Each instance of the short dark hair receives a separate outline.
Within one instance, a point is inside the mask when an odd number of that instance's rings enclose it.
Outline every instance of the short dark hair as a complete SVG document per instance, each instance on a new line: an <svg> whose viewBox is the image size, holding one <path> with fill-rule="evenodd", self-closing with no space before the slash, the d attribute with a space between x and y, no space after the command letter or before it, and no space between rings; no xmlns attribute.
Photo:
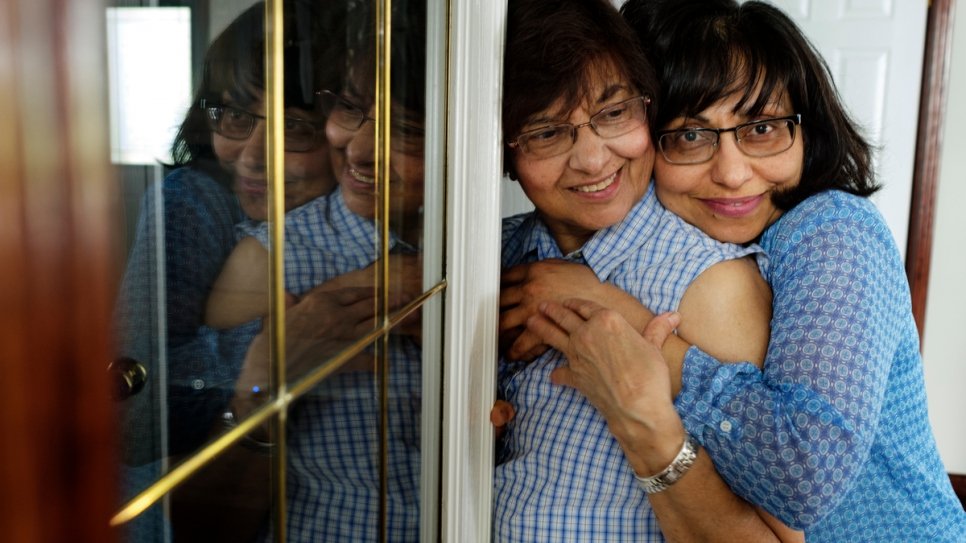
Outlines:
<svg viewBox="0 0 966 543"><path fill-rule="evenodd" d="M654 70L642 52L632 31L621 18L615 7L607 0L510 0L508 4L507 33L504 60L502 122L505 143L517 136L528 118L562 99L565 109L575 109L590 94L588 74L616 69L636 91L651 98L648 114L649 118L657 108L659 87ZM517 178L510 155L511 149L504 147L504 172L512 178Z"/></svg>
<svg viewBox="0 0 966 543"><path fill-rule="evenodd" d="M226 92L237 104L251 104L265 87L265 2L257 2L239 15L215 38L206 51L201 77L192 102L172 145L173 166L198 166L227 187L230 183L229 176L218 167L211 140L211 134L201 102L221 103ZM285 97L285 106L312 110L316 108L315 92L337 78L341 64L332 58L341 55L345 40L343 2L314 3L307 0L296 0L284 4L283 12Z"/></svg>
<svg viewBox="0 0 966 543"><path fill-rule="evenodd" d="M796 188L773 195L775 205L787 210L814 194L835 188L860 196L868 196L879 189L872 166L872 148L843 105L826 62L796 24L781 10L763 2L751 1L739 4L733 0L627 0L620 12L637 34L660 75L663 97L662 110L654 119L654 130L660 129L677 117L695 115L722 99L739 92L738 107L754 114L760 112L775 92L787 92L796 113L802 114L802 135L805 146L804 168L800 184Z"/></svg>

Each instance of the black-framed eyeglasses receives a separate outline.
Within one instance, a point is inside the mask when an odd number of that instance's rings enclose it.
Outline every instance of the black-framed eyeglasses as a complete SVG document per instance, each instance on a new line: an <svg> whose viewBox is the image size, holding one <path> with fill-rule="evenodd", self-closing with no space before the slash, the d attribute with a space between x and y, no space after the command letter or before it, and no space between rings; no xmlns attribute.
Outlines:
<svg viewBox="0 0 966 543"><path fill-rule="evenodd" d="M223 137L234 140L244 140L250 137L257 121L266 119L266 116L259 115L237 107L218 104L212 104L202 99L201 106L204 111L209 128ZM313 121L291 117L284 117L284 144L286 152L307 152L315 149L321 145L324 140L324 121Z"/></svg>
<svg viewBox="0 0 966 543"><path fill-rule="evenodd" d="M523 132L507 144L512 148L519 148L525 153L538 158L548 158L565 153L571 149L576 142L578 129L588 125L599 137L607 139L622 136L644 125L646 118L646 108L651 99L644 96L637 96L606 107L591 116L587 122L576 125L565 123L548 125Z"/></svg>
<svg viewBox="0 0 966 543"><path fill-rule="evenodd" d="M322 111L330 121L342 129L352 132L358 131L367 121L375 122L375 119L367 114L368 109L353 102L348 98L328 90L322 90L317 93ZM422 119L415 120L393 114L390 120L390 144L393 148L402 152L411 153L421 151L424 143L425 131Z"/></svg>
<svg viewBox="0 0 966 543"><path fill-rule="evenodd" d="M667 162L673 164L683 164L687 165L704 163L710 160L718 148L721 133L734 132L737 146L746 156L758 158L767 157L779 154L791 148L795 140L796 128L801 122L801 114L795 114L790 116L752 121L728 128L684 128L658 131L658 146Z"/></svg>

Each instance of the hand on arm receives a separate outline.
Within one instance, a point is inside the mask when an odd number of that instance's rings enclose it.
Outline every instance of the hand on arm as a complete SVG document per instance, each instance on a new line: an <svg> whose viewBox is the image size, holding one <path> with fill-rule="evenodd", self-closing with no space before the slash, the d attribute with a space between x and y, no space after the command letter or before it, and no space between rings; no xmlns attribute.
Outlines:
<svg viewBox="0 0 966 543"><path fill-rule="evenodd" d="M571 298L593 299L610 308L615 309L640 330L654 315L637 300L610 283L602 283L588 266L557 259L549 259L537 262L515 266L504 271L501 282L499 333L500 337L500 350L510 360L533 360L548 348L536 335L526 329L527 319L539 313L539 305L544 302L553 301L559 303Z"/></svg>
<svg viewBox="0 0 966 543"><path fill-rule="evenodd" d="M566 355L569 365L558 369L551 375L555 383L577 388L601 412L635 472L643 476L653 475L664 469L676 455L684 440L685 430L671 402L670 374L659 347L677 324L679 316L672 314L661 315L651 321L641 335L617 313L587 300L570 300L563 305L549 303L542 306L544 314L530 319L529 328L546 342ZM803 541L803 535L770 519L766 521L759 511L733 494L718 476L708 456L700 451L695 464L680 480L664 491L649 496L664 533L669 541Z"/></svg>

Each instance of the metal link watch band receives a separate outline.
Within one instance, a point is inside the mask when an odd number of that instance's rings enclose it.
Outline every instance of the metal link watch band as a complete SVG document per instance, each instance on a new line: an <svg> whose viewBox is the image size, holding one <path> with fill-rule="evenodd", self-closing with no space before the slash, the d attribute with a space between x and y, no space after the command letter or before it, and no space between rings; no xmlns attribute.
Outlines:
<svg viewBox="0 0 966 543"><path fill-rule="evenodd" d="M692 436L687 434L681 449L677 455L665 469L658 473L652 476L646 477L635 476L640 486L645 493L650 494L656 493L665 490L680 479L692 466L696 459L699 445Z"/></svg>

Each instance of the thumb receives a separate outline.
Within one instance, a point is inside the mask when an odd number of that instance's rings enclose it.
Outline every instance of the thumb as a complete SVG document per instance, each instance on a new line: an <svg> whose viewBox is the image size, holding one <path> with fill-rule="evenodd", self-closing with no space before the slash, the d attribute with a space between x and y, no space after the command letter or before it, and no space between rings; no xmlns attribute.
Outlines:
<svg viewBox="0 0 966 543"><path fill-rule="evenodd" d="M515 411L512 404L504 400L496 400L491 410L490 417L491 423L496 427L502 427L507 425L515 416Z"/></svg>
<svg viewBox="0 0 966 543"><path fill-rule="evenodd" d="M681 319L679 314L675 312L668 312L659 315L652 319L645 327L642 334L647 341L660 349L668 337L680 323Z"/></svg>

